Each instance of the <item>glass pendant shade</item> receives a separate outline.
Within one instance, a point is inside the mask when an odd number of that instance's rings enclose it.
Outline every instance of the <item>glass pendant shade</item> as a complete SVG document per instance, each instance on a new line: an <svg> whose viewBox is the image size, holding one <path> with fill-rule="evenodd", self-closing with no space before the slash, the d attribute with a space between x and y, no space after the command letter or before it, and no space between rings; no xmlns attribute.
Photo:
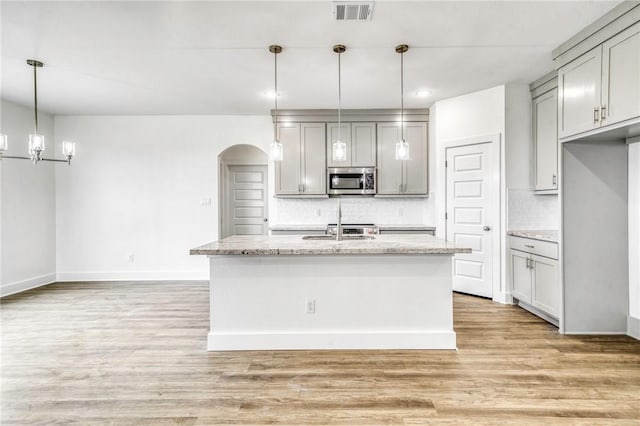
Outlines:
<svg viewBox="0 0 640 426"><path fill-rule="evenodd" d="M398 160L409 160L409 146L407 142L403 139L395 144L395 159Z"/></svg>
<svg viewBox="0 0 640 426"><path fill-rule="evenodd" d="M344 143L341 139L337 139L333 144L332 147L333 157L333 161L346 161L346 143Z"/></svg>
<svg viewBox="0 0 640 426"><path fill-rule="evenodd" d="M43 152L45 149L45 139L43 135L37 134L29 134L29 140L28 151L30 155L34 155Z"/></svg>
<svg viewBox="0 0 640 426"><path fill-rule="evenodd" d="M75 155L75 143L73 142L67 141L63 141L62 144L62 151L63 155L67 157L71 157Z"/></svg>
<svg viewBox="0 0 640 426"><path fill-rule="evenodd" d="M283 157L283 145L277 140L275 140L271 143L270 148L270 153L273 161L281 161Z"/></svg>
<svg viewBox="0 0 640 426"><path fill-rule="evenodd" d="M0 153L8 150L8 139L6 134L0 134Z"/></svg>

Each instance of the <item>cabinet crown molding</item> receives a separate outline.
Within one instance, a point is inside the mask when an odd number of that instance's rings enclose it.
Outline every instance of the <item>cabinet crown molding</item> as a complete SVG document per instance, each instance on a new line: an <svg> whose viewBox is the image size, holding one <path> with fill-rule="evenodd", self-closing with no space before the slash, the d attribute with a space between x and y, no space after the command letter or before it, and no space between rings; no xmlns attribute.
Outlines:
<svg viewBox="0 0 640 426"><path fill-rule="evenodd" d="M624 1L620 4L569 39L560 45L552 51L552 57L554 61L554 67L558 69L565 65L619 33L627 28L640 21L640 1Z"/></svg>
<svg viewBox="0 0 640 426"><path fill-rule="evenodd" d="M278 109L278 122L307 122L305 123L318 122L324 123L338 121L338 109L298 109L282 110ZM401 113L399 109L341 109L341 122L399 122ZM429 122L429 108L422 109L404 109L404 122ZM274 110L271 110L272 121L274 119Z"/></svg>

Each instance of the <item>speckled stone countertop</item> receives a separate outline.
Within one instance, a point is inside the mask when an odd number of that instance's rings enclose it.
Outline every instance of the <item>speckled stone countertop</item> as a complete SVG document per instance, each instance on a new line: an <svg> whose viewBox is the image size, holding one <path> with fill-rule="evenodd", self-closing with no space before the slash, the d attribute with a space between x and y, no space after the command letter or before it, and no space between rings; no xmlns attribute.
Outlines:
<svg viewBox="0 0 640 426"><path fill-rule="evenodd" d="M377 226L379 226L380 230L387 231L435 231L436 228L434 226L430 226L418 224L381 224Z"/></svg>
<svg viewBox="0 0 640 426"><path fill-rule="evenodd" d="M326 230L327 226L326 224L288 224L282 225L272 225L268 228L273 231L322 231ZM399 224L395 225L391 224L382 224L377 226L384 231L392 231L396 230L407 231L431 231L435 230L435 227L418 224Z"/></svg>
<svg viewBox="0 0 640 426"><path fill-rule="evenodd" d="M376 235L374 239L366 240L345 240L341 241L329 240L304 240L298 235L289 235L285 236L233 236L195 248L190 251L190 255L328 255L345 254L349 255L366 254L443 254L470 253L472 249L453 245L454 243L446 241L427 235Z"/></svg>
<svg viewBox="0 0 640 426"><path fill-rule="evenodd" d="M324 224L292 224L294 225L288 224L290 225L272 225L268 228L273 231L325 231L328 225Z"/></svg>
<svg viewBox="0 0 640 426"><path fill-rule="evenodd" d="M557 230L511 230L506 232L508 235L532 239L557 243L559 234Z"/></svg>

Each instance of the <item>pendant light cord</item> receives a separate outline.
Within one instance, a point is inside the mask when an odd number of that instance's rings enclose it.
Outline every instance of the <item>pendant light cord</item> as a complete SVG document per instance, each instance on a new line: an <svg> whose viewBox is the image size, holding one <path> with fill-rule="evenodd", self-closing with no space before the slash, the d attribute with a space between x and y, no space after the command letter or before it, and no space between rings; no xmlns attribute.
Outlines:
<svg viewBox="0 0 640 426"><path fill-rule="evenodd" d="M338 55L338 108L338 125L339 123L338 132L338 140L342 141L341 140L341 53L339 50Z"/></svg>
<svg viewBox="0 0 640 426"><path fill-rule="evenodd" d="M277 72L277 50L274 54L274 81L275 91L274 95L275 105L275 111L274 132L275 138L279 143L279 131L277 123L278 123L278 95Z"/></svg>
<svg viewBox="0 0 640 426"><path fill-rule="evenodd" d="M37 135L38 131L38 113L37 82L37 66L33 64L34 82L34 105L35 127L35 132Z"/></svg>
<svg viewBox="0 0 640 426"><path fill-rule="evenodd" d="M403 66L404 61L403 60L404 52L401 52L401 139L403 143L404 141L404 85L403 81L404 77L404 64Z"/></svg>

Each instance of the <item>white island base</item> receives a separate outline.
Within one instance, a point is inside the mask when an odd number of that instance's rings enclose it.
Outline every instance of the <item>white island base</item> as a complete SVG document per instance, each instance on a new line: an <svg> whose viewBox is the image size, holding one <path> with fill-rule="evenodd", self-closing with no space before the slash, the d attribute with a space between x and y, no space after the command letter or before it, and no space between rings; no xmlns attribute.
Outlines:
<svg viewBox="0 0 640 426"><path fill-rule="evenodd" d="M210 255L210 331L208 337L208 350L216 351L239 350L349 349L456 349L456 335L453 329L452 294L452 254L354 254L348 255L240 255Z"/></svg>

